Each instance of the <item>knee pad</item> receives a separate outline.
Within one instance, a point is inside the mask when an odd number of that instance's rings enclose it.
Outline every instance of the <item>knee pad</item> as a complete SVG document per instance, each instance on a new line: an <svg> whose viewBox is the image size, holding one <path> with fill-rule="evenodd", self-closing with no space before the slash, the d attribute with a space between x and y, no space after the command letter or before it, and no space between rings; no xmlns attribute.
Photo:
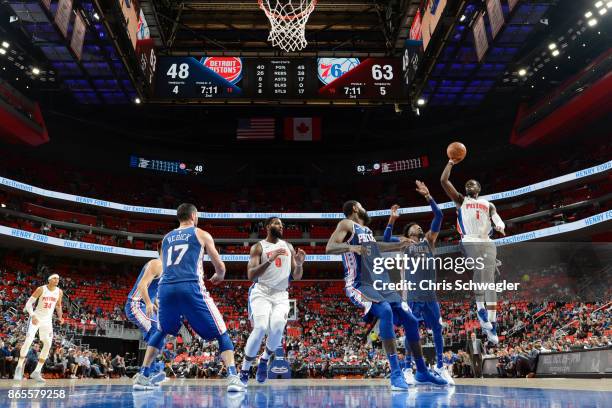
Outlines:
<svg viewBox="0 0 612 408"><path fill-rule="evenodd" d="M227 331L218 337L218 341L219 349L221 353L228 350L233 351L234 349L233 344L231 340Z"/></svg>
<svg viewBox="0 0 612 408"><path fill-rule="evenodd" d="M283 316L273 316L271 317L270 326L270 332L274 332L283 331L286 325L286 321Z"/></svg>
<svg viewBox="0 0 612 408"><path fill-rule="evenodd" d="M252 331L251 335L261 340L266 334L269 328L269 323L268 316L263 315L261 316L254 316L252 322Z"/></svg>
<svg viewBox="0 0 612 408"><path fill-rule="evenodd" d="M159 350L162 350L164 346L165 340L165 336L162 332L158 331L154 328L150 329L155 331L152 333L147 342L148 346L154 347L155 348Z"/></svg>

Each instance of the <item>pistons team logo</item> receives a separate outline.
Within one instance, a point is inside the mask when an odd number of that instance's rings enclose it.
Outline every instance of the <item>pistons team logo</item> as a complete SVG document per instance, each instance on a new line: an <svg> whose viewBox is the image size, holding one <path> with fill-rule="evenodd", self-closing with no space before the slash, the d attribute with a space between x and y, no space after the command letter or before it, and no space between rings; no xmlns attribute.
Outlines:
<svg viewBox="0 0 612 408"><path fill-rule="evenodd" d="M359 58L318 58L318 77L322 83L326 85L332 82L356 67L360 64Z"/></svg>
<svg viewBox="0 0 612 408"><path fill-rule="evenodd" d="M241 58L235 57L208 57L201 60L202 65L218 74L232 84L238 83L242 78L243 65Z"/></svg>

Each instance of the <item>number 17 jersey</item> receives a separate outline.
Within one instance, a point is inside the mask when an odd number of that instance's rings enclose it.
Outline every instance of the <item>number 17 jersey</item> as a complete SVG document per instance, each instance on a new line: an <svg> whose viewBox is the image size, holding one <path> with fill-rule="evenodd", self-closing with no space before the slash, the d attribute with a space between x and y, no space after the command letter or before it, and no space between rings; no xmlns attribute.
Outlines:
<svg viewBox="0 0 612 408"><path fill-rule="evenodd" d="M162 256L163 272L158 285L170 284L193 281L198 282L202 281L203 277L203 260L205 249L196 237L196 227L189 227L176 229L166 234L162 242Z"/></svg>

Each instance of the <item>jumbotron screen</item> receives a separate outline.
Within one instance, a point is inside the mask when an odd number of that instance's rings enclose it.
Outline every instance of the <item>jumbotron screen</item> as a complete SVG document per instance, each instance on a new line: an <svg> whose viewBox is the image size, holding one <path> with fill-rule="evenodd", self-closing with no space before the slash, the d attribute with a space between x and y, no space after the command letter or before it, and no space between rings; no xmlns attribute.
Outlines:
<svg viewBox="0 0 612 408"><path fill-rule="evenodd" d="M401 59L394 58L269 58L210 57L202 56L201 58L189 57L160 57L157 62L154 98L161 100L200 100L223 99L276 100L377 100L393 102L407 99L406 88L402 80L402 70Z"/></svg>

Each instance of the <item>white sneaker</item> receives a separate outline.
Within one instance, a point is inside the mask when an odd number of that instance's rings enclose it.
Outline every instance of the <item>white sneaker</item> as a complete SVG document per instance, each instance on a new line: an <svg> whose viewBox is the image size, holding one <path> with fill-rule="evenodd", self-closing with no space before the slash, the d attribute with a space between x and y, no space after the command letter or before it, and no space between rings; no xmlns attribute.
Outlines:
<svg viewBox="0 0 612 408"><path fill-rule="evenodd" d="M494 345L498 345L499 343L499 339L497 335L497 334L490 330L485 330L485 332L487 336L488 341Z"/></svg>
<svg viewBox="0 0 612 408"><path fill-rule="evenodd" d="M244 392L246 391L246 387L238 375L229 375L228 378L228 382L227 391L230 392Z"/></svg>
<svg viewBox="0 0 612 408"><path fill-rule="evenodd" d="M455 381L454 380L448 371L446 367L438 368L437 365L434 367L434 371L439 375L445 380L446 380L449 385L455 385Z"/></svg>
<svg viewBox="0 0 612 408"><path fill-rule="evenodd" d="M23 366L21 367L17 367L15 371L13 380L17 381L21 381L23 378L23 374L24 368Z"/></svg>
<svg viewBox="0 0 612 408"><path fill-rule="evenodd" d="M138 374L134 379L133 386L133 390L151 390L155 389L155 385L151 382L150 378L146 377L140 373L138 373Z"/></svg>
<svg viewBox="0 0 612 408"><path fill-rule="evenodd" d="M477 311L477 316L482 329L486 331L486 330L490 330L493 328L492 323L488 321L487 313L487 309L481 309ZM486 321L482 318L484 317L487 319Z"/></svg>
<svg viewBox="0 0 612 408"><path fill-rule="evenodd" d="M32 379L40 383L44 383L47 381L42 377L41 372L37 371L35 371L30 375L30 379Z"/></svg>
<svg viewBox="0 0 612 408"><path fill-rule="evenodd" d="M70 379L77 379L77 376L73 374L71 376L70 374Z"/></svg>
<svg viewBox="0 0 612 408"><path fill-rule="evenodd" d="M409 385L416 385L416 383L413 372L412 368L405 368L401 371L403 371L403 374L405 382Z"/></svg>

